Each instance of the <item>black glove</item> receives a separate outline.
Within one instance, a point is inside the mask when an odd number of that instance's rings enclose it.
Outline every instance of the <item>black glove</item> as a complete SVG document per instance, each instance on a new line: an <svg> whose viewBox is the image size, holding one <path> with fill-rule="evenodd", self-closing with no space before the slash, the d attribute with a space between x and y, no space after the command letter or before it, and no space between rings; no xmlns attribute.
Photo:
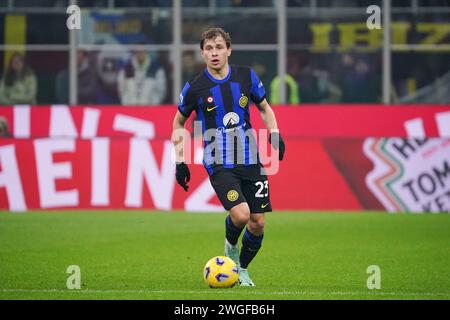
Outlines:
<svg viewBox="0 0 450 320"><path fill-rule="evenodd" d="M269 136L269 141L273 146L275 150L279 149L279 160L283 160L285 151L285 144L279 132L271 132ZM274 140L274 143L272 143L272 140Z"/></svg>
<svg viewBox="0 0 450 320"><path fill-rule="evenodd" d="M190 172L188 166L183 162L176 164L176 179L179 185L183 187L186 192L187 192L189 187L188 188L187 182L191 181L190 180Z"/></svg>

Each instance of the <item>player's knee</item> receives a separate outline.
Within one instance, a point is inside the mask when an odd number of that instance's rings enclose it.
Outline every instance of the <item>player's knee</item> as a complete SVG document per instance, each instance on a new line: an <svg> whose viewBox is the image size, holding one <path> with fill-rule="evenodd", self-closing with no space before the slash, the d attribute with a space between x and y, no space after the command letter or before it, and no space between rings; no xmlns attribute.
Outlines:
<svg viewBox="0 0 450 320"><path fill-rule="evenodd" d="M248 224L249 231L255 235L260 235L264 233L264 229L265 221L261 219L259 220L251 220Z"/></svg>
<svg viewBox="0 0 450 320"><path fill-rule="evenodd" d="M250 218L250 211L248 207L248 206L243 205L239 205L231 209L231 214L232 220L235 225L239 227L243 227L244 226L249 222Z"/></svg>
<svg viewBox="0 0 450 320"><path fill-rule="evenodd" d="M249 221L249 213L248 215L244 212L240 212L239 214L235 216L236 221L234 222L237 224L242 227L246 225Z"/></svg>

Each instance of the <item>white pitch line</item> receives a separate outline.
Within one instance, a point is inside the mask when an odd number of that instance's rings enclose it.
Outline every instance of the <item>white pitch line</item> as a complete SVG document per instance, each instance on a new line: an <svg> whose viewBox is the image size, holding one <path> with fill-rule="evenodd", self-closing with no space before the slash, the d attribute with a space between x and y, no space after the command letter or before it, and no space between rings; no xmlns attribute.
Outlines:
<svg viewBox="0 0 450 320"><path fill-rule="evenodd" d="M75 289L73 290L65 289L67 290L55 289L0 289L0 293L163 293L161 294L168 293L203 294L215 294L222 291L218 290L200 290L196 291L192 290L144 290L146 289L138 290L105 290L85 289L79 290ZM244 291L232 290L231 294L244 294L267 295L342 295L359 295L388 296L450 296L450 292L446 293L413 293L409 292L405 293L393 292L381 292L377 291L365 292L319 292L297 291L277 291L273 292L257 291Z"/></svg>

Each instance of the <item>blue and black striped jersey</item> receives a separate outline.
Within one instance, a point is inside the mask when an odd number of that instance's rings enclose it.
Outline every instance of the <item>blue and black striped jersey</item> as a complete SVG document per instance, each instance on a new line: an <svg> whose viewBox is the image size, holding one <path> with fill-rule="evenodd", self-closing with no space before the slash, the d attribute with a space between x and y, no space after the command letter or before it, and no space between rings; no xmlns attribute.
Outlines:
<svg viewBox="0 0 450 320"><path fill-rule="evenodd" d="M186 83L180 95L178 109L183 116L188 117L195 110L202 129L205 148L203 162L209 174L212 174L215 165L222 165L227 168L231 168L237 165L250 165L259 163L255 136L250 121L250 100L257 104L261 103L266 97L264 86L254 71L248 67L231 65L226 78L219 80L214 78L206 69L192 80Z"/></svg>

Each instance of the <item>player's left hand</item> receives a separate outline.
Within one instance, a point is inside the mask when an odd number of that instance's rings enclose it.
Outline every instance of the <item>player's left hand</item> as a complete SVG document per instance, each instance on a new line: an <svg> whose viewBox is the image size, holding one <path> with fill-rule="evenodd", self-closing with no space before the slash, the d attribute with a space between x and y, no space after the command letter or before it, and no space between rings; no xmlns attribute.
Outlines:
<svg viewBox="0 0 450 320"><path fill-rule="evenodd" d="M190 180L190 172L188 166L183 162L176 164L176 179L179 185L183 187L183 189L187 192L189 187L187 184Z"/></svg>
<svg viewBox="0 0 450 320"><path fill-rule="evenodd" d="M279 132L271 132L269 136L269 141L273 146L275 150L279 149L279 160L283 160L285 151L285 144ZM273 143L272 141L273 139Z"/></svg>

